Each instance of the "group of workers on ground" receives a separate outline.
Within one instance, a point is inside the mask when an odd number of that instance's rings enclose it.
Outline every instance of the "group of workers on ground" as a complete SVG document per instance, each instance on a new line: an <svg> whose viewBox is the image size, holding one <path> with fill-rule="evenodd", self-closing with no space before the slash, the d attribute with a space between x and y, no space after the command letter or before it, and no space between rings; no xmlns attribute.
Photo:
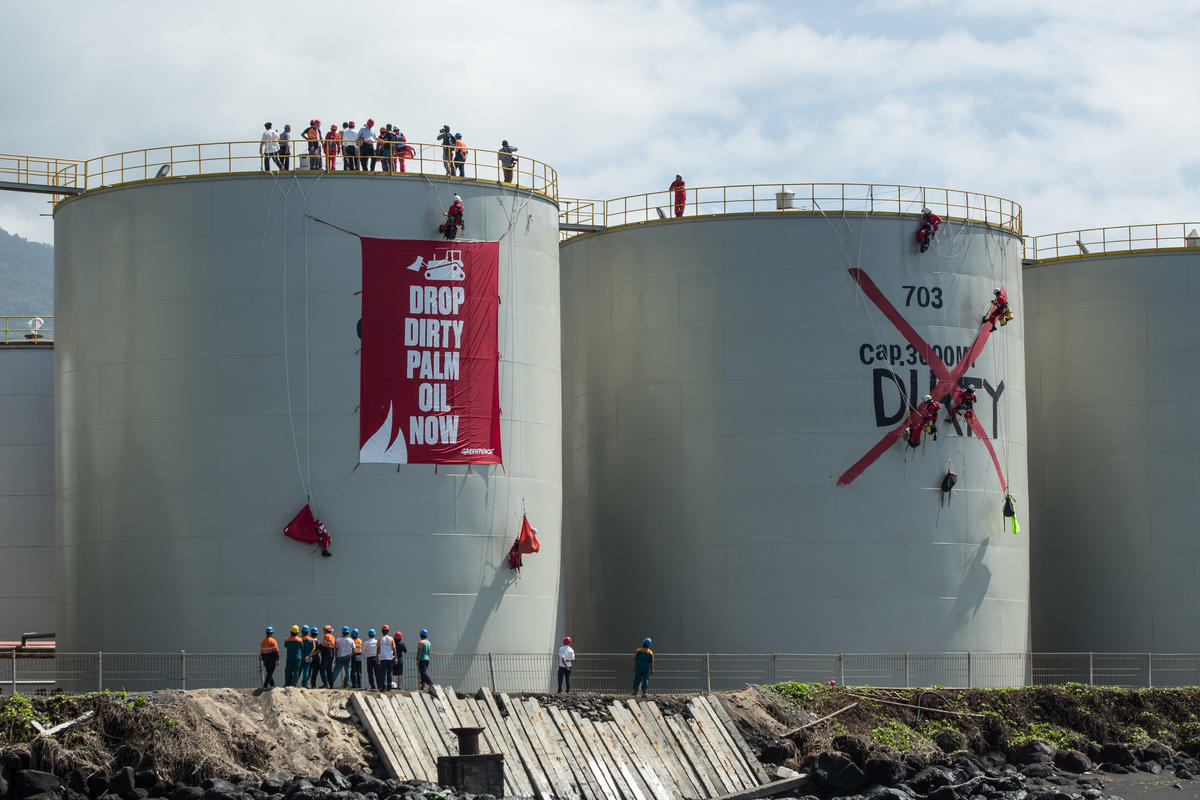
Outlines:
<svg viewBox="0 0 1200 800"><path fill-rule="evenodd" d="M385 623L377 636L375 629L369 629L365 640L361 639L359 629L343 626L341 636L335 638L332 625L325 625L322 633L317 626L291 625L290 634L284 641L286 656L284 685L305 688L334 688L340 675L342 689L361 688L364 658L370 689L384 692L398 688L402 681L405 655L408 651L400 631L391 632ZM280 649L272 627L268 626L259 647L264 678L262 689L276 688L274 674L278 665ZM654 664L651 637L645 637L634 655L634 695L640 689L646 696ZM558 692L570 692L570 677L576 657L570 636L564 636L558 652ZM417 653L420 691L435 686L428 672L433 650L427 629L421 629Z"/></svg>
<svg viewBox="0 0 1200 800"><path fill-rule="evenodd" d="M307 156L292 151L294 137L290 124L285 124L282 131L275 131L271 122L265 122L260 144L263 172L270 172L272 164L284 171L291 169L291 158L295 155L299 166L306 157L308 170L336 170L338 157L343 158L343 170L374 172L378 163L384 173L405 173L405 161L418 155L397 126L388 123L377 134L373 118L360 128L352 121L343 122L341 128L334 122L323 134L321 121L314 118L299 136L306 142ZM444 125L436 138L442 145L445 174L465 177L465 165L469 151L461 133L451 133L448 125ZM513 183L517 148L504 139L496 152L505 183Z"/></svg>
<svg viewBox="0 0 1200 800"><path fill-rule="evenodd" d="M361 638L359 629L343 625L341 636L335 638L332 625L325 625L323 631L316 626L291 625L290 634L283 643L286 654L284 685L314 688L334 688L340 675L342 688L362 688L364 659L370 688L383 691L397 688L402 680L405 655L408 651L401 631L392 632L385 623L377 636L375 629L369 629L365 640ZM268 626L260 646L260 657L264 676L263 689L276 687L274 675L279 659L279 645L274 636L274 628ZM422 628L416 653L420 686L423 690L434 685L429 673L432 650L428 630Z"/></svg>

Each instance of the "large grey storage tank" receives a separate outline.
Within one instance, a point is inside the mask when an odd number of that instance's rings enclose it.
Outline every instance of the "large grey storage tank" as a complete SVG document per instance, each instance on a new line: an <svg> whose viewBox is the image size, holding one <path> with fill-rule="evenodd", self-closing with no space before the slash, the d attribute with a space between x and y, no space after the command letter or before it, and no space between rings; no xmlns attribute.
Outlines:
<svg viewBox="0 0 1200 800"><path fill-rule="evenodd" d="M1175 223L1050 234L1032 239L1029 255L1037 260L1025 270L1029 384L1030 470L1034 504L1030 514L1039 534L1032 541L1034 623L1033 644L1038 651L1194 652L1200 627L1197 591L1200 584L1200 501L1200 440L1192 416L1200 387L1200 335L1195 318L1200 290L1200 223Z"/></svg>
<svg viewBox="0 0 1200 800"><path fill-rule="evenodd" d="M571 633L589 649L630 650L647 633L667 652L1025 652L1028 644L1028 528L1013 536L1002 514L1005 494L985 445L940 421L941 436L913 450L897 442L845 488L838 478L904 418L904 398L931 390L931 370L849 273L858 266L953 371L979 332L995 286L1005 286L1018 322L994 333L964 377L979 388L976 412L995 449L1022 522L1027 505L1024 345L1022 341L1019 208L1005 201L960 193L892 187L788 187L794 196L775 202L777 187L757 187L759 199L733 204L733 189L690 190L683 219L655 219L654 206L670 207L673 198L621 198L578 220L609 225L609 230L572 237L562 246L564 339L566 593ZM914 242L923 201L948 220L924 255ZM951 468L959 479L950 497L938 488ZM1021 682L1024 672L1016 660L1015 672L992 680Z"/></svg>
<svg viewBox="0 0 1200 800"><path fill-rule="evenodd" d="M58 531L60 536L59 648L68 650L231 652L254 648L265 625L326 624L401 629L409 636L427 626L437 651L550 652L560 620L561 423L557 209L552 197L487 181L337 172L280 177L254 174L155 180L88 192L59 204L56 213ZM454 192L464 196L468 237L499 244L499 381L504 467L358 465L360 250L358 238L306 219L309 214L364 236L433 239ZM331 559L282 535L283 526L306 503L304 485L311 485L313 506L334 537ZM504 557L518 531L524 504L543 544L519 575L509 570Z"/></svg>
<svg viewBox="0 0 1200 800"><path fill-rule="evenodd" d="M0 539L0 640L15 641L24 633L54 631L56 583L54 561L54 397L54 346L44 343L24 343L23 334L15 331L10 336L0 333L0 524L4 533ZM10 327L0 317L0 326L7 331ZM28 321L9 319L16 324Z"/></svg>

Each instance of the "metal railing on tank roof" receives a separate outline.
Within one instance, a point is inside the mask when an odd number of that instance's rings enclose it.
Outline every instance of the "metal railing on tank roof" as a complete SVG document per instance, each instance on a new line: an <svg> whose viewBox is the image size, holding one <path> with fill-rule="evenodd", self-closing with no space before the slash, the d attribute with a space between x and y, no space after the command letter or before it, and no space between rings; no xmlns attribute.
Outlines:
<svg viewBox="0 0 1200 800"><path fill-rule="evenodd" d="M560 222L574 227L589 226L608 228L681 218L750 214L919 214L926 206L943 218L987 224L1022 234L1022 210L1019 204L997 196L950 189L903 185L840 183L794 183L790 184L754 184L687 188L683 204L676 205L673 191L666 190L605 200L560 198ZM583 231L564 232L574 236Z"/></svg>
<svg viewBox="0 0 1200 800"><path fill-rule="evenodd" d="M157 179L262 173L263 157L259 152L260 141L234 141L204 143L145 148L81 161L80 184L86 191ZM548 164L524 155L515 156L511 183L505 183L504 169L495 150L469 148L464 162L462 179L498 183L530 190L556 200L558 196L557 173ZM407 142L415 154L409 157L376 155L373 173L376 177L415 175L448 177L442 144ZM287 174L320 174L334 171L366 176L362 170L346 172L344 155L326 156L323 140L319 155L309 155L306 139L291 139ZM326 170L329 157L334 160L334 170ZM394 172L383 172L385 158ZM278 165L272 161L270 169L278 174Z"/></svg>
<svg viewBox="0 0 1200 800"><path fill-rule="evenodd" d="M0 154L0 183L6 184L5 188L19 190L40 191L42 187L59 187L76 192L84 187L84 179L85 169L84 162L70 159L9 154Z"/></svg>
<svg viewBox="0 0 1200 800"><path fill-rule="evenodd" d="M1025 247L1025 258L1037 261L1044 261L1122 253L1191 248L1200 248L1200 222L1180 222L1176 223L1136 225L1074 230L1028 237Z"/></svg>
<svg viewBox="0 0 1200 800"><path fill-rule="evenodd" d="M0 316L0 345L25 344L52 344L54 340L54 316Z"/></svg>

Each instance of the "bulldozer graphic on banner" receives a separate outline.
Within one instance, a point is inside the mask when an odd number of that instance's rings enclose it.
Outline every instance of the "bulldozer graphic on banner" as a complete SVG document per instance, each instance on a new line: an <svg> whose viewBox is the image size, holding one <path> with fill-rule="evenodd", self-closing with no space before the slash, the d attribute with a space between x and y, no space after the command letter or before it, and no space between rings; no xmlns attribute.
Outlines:
<svg viewBox="0 0 1200 800"><path fill-rule="evenodd" d="M418 255L414 262L406 268L411 271L419 271L423 269L425 279L433 281L463 281L466 277L463 267L462 250L447 250L439 259L436 255L428 260Z"/></svg>

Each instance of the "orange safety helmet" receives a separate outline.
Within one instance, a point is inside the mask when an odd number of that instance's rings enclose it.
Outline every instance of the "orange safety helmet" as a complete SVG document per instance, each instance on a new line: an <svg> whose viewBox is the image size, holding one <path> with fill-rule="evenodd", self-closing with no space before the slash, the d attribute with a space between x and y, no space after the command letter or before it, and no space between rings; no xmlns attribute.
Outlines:
<svg viewBox="0 0 1200 800"><path fill-rule="evenodd" d="M324 627L324 631L327 632L332 632L333 629L331 625L325 625Z"/></svg>

